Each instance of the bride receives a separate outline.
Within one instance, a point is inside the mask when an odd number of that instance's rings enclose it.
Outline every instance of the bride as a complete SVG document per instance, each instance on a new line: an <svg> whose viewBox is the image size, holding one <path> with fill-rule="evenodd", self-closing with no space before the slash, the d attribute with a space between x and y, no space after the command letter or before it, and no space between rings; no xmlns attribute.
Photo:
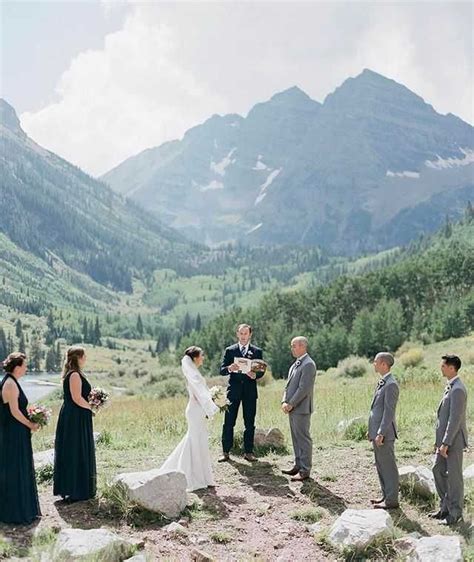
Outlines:
<svg viewBox="0 0 474 562"><path fill-rule="evenodd" d="M187 481L187 492L215 485L213 476L208 439L208 432L206 418L214 415L219 409L212 400L211 395L204 378L199 371L199 367L203 364L204 356L202 349L196 346L191 346L186 350L181 362L183 373L186 379L189 399L185 413L189 429L183 439L160 468L160 472L180 471L185 474Z"/></svg>

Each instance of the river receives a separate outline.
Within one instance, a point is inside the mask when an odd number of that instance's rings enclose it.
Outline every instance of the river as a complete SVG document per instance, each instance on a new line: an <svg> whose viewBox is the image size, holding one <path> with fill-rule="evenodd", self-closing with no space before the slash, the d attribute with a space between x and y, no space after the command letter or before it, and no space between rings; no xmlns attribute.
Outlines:
<svg viewBox="0 0 474 562"><path fill-rule="evenodd" d="M33 403L38 401L45 397L57 388L61 388L61 374L43 375L29 374L20 379L20 383L28 399L29 403Z"/></svg>

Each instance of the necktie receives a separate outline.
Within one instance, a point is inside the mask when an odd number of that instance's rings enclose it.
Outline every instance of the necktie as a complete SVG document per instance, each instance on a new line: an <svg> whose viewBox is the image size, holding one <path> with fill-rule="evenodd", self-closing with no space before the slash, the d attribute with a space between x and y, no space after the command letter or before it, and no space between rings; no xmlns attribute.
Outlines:
<svg viewBox="0 0 474 562"><path fill-rule="evenodd" d="M241 347L241 353L244 358L246 354L246 349L245 347Z"/></svg>

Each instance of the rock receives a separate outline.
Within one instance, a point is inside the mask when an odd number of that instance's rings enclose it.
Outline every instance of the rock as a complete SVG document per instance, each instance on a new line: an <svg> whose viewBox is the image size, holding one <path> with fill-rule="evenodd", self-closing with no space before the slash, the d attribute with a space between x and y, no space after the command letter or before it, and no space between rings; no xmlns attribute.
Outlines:
<svg viewBox="0 0 474 562"><path fill-rule="evenodd" d="M418 542L416 538L410 536L406 536L395 540L394 545L396 551L405 556L412 553L416 547L417 543Z"/></svg>
<svg viewBox="0 0 474 562"><path fill-rule="evenodd" d="M148 562L149 559L145 553L139 553L130 558L129 558L124 562Z"/></svg>
<svg viewBox="0 0 474 562"><path fill-rule="evenodd" d="M113 562L125 559L133 554L135 548L135 544L106 529L94 529L90 530L74 529L64 529L59 534L54 548L53 559L73 561L71 560L99 559L103 562Z"/></svg>
<svg viewBox="0 0 474 562"><path fill-rule="evenodd" d="M314 534L320 532L322 528L321 523L317 522L315 523L306 525L306 529L309 533Z"/></svg>
<svg viewBox="0 0 474 562"><path fill-rule="evenodd" d="M429 537L423 537L417 540L415 548L408 558L408 562L438 562L442 561L457 562L462 562L463 558L460 539L458 536L450 536L437 535Z"/></svg>
<svg viewBox="0 0 474 562"><path fill-rule="evenodd" d="M191 560L192 560L196 562L214 562L214 557L213 559L210 555L203 551L196 548L194 548L191 552Z"/></svg>
<svg viewBox="0 0 474 562"><path fill-rule="evenodd" d="M101 436L101 433L99 432L93 432L93 438L95 443L97 443Z"/></svg>
<svg viewBox="0 0 474 562"><path fill-rule="evenodd" d="M463 472L464 482L467 487L474 487L474 464L469 465L471 466L466 467L464 471Z"/></svg>
<svg viewBox="0 0 474 562"><path fill-rule="evenodd" d="M337 427L337 431L340 433L344 433L363 423L367 423L367 418L362 416L360 416L347 420L342 420L338 423Z"/></svg>
<svg viewBox="0 0 474 562"><path fill-rule="evenodd" d="M256 429L254 441L255 445L260 447L264 446L277 447L284 447L285 443L285 438L283 434L279 429L274 427L268 430L264 429Z"/></svg>
<svg viewBox="0 0 474 562"><path fill-rule="evenodd" d="M188 531L184 526L179 523L175 522L173 522L168 525L163 528L163 529L169 537L170 536L186 536L188 535Z"/></svg>
<svg viewBox="0 0 474 562"><path fill-rule="evenodd" d="M36 470L39 470L49 465L54 465L54 449L49 449L44 451L38 452L34 454L34 465Z"/></svg>
<svg viewBox="0 0 474 562"><path fill-rule="evenodd" d="M364 549L373 543L377 539L393 537L394 531L394 526L391 516L386 512L382 510L366 510L346 509L336 521L333 526L328 537L329 542L336 547L351 547L355 549Z"/></svg>
<svg viewBox="0 0 474 562"><path fill-rule="evenodd" d="M185 508L187 503L187 497L186 490L187 482L184 473L175 471L160 473L159 468L144 472L126 473L119 474L115 477L113 484L123 487L129 499L135 502L142 507L151 511L161 513L169 518L177 518Z"/></svg>
<svg viewBox="0 0 474 562"><path fill-rule="evenodd" d="M412 466L404 466L399 469L400 484L401 488L414 493L419 496L424 498L431 499L436 493L436 488L432 471L425 467L421 466L416 467Z"/></svg>

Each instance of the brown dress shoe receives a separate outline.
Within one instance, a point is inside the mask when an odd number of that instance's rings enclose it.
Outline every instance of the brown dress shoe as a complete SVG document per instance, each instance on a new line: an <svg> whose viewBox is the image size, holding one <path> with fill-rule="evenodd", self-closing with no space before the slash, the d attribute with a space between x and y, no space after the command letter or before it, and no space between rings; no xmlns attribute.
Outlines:
<svg viewBox="0 0 474 562"><path fill-rule="evenodd" d="M383 509L388 510L397 509L399 508L399 504L397 503L391 503L387 504L384 500L384 502L375 504L373 505L374 509Z"/></svg>
<svg viewBox="0 0 474 562"><path fill-rule="evenodd" d="M258 459L252 454L254 453L245 453L244 455L244 459L250 462L256 462Z"/></svg>
<svg viewBox="0 0 474 562"><path fill-rule="evenodd" d="M308 479L309 479L310 475L309 473L298 472L300 473L296 475L291 478L291 481L298 482L304 481Z"/></svg>
<svg viewBox="0 0 474 562"><path fill-rule="evenodd" d="M281 472L284 474L288 475L293 476L299 473L299 468L295 466L294 467L288 470L282 470Z"/></svg>
<svg viewBox="0 0 474 562"><path fill-rule="evenodd" d="M218 460L218 462L228 462L230 459L230 457L228 453L223 453L223 454Z"/></svg>

